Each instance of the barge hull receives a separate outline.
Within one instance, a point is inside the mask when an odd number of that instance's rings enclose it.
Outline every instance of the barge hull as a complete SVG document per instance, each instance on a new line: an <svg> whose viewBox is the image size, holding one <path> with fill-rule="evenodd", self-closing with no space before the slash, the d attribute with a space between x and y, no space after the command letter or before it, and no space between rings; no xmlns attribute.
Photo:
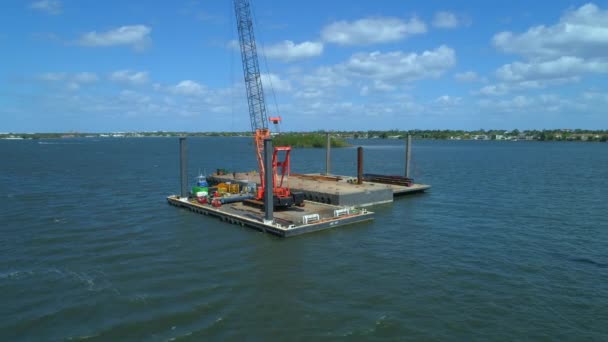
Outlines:
<svg viewBox="0 0 608 342"><path fill-rule="evenodd" d="M312 223L307 223L297 222L297 219L307 215L314 214L314 210L326 213L342 208L336 206L307 202L307 207L300 208L296 211L275 212L275 223L268 223L263 221L263 213L252 208L248 208L241 203L233 203L224 205L218 208L173 195L166 198L169 204L178 207L184 208L193 212L205 215L214 216L225 222L237 225L249 227L260 231L267 232L280 237L290 237L312 232L363 222L367 222L373 220L374 213L366 210L357 211L357 213L336 217L328 217L328 215L321 215L320 219Z"/></svg>

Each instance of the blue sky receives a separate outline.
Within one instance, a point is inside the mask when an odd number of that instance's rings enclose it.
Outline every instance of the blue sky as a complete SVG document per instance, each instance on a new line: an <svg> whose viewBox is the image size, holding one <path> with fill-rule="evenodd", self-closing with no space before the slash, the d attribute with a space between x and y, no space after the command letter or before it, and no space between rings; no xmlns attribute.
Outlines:
<svg viewBox="0 0 608 342"><path fill-rule="evenodd" d="M283 117L282 130L455 129L514 129L571 128L608 129L608 5L604 2L562 1L284 1L254 0L255 26L269 113ZM246 131L250 128L231 1L73 1L63 0L17 1L3 1L0 25L0 132L115 131L162 130L208 131Z"/></svg>

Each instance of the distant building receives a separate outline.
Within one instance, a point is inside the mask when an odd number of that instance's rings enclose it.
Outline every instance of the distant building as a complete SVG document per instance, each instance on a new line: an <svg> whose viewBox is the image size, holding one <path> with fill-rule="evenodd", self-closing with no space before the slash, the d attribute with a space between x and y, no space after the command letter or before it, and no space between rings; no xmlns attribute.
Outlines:
<svg viewBox="0 0 608 342"><path fill-rule="evenodd" d="M585 141L589 140L589 136L586 134L576 133L578 134L571 134L568 139L569 140L576 140Z"/></svg>

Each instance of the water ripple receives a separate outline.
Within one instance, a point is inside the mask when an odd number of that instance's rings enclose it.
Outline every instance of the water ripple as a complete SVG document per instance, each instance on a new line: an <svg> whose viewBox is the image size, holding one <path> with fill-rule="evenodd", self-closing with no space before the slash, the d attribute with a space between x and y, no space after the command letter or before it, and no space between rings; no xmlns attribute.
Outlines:
<svg viewBox="0 0 608 342"><path fill-rule="evenodd" d="M238 340L251 339L306 340L356 338L370 340L484 340L499 339L607 340L608 267L605 186L608 175L608 154L604 144L467 142L416 142L414 146L414 177L433 186L429 194L402 198L393 204L375 207L375 222L283 240L168 206L164 197L177 191L176 139L78 139L59 145L23 141L9 146L0 141L0 150L7 163L0 163L0 185L6 200L0 202L0 302L0 340ZM256 165L249 139L208 138L190 140L190 176L194 179L199 169L254 169ZM403 144L399 141L355 141L365 146L366 172L402 174ZM324 150L294 149L293 170L316 173L323 168ZM333 173L355 174L354 148L332 150Z"/></svg>

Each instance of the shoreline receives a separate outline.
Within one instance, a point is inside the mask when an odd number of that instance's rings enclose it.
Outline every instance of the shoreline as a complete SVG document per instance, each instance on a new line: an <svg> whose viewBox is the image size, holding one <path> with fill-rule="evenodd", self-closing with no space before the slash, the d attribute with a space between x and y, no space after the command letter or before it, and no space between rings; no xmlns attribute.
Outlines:
<svg viewBox="0 0 608 342"><path fill-rule="evenodd" d="M575 130L563 131L527 131L502 134L492 134L488 133L482 134L478 131L465 132L461 131L411 131L398 132L392 131L346 132L331 132L332 137L344 140L404 140L409 133L416 140L480 141L507 141L511 142L522 141L533 141L598 142L608 142L608 130ZM82 133L0 133L0 140L27 140L85 138L105 139L114 138L164 138L187 137L217 137L240 138L253 138L249 132L160 132L130 132ZM305 135L317 135L321 132L285 132L285 134Z"/></svg>

